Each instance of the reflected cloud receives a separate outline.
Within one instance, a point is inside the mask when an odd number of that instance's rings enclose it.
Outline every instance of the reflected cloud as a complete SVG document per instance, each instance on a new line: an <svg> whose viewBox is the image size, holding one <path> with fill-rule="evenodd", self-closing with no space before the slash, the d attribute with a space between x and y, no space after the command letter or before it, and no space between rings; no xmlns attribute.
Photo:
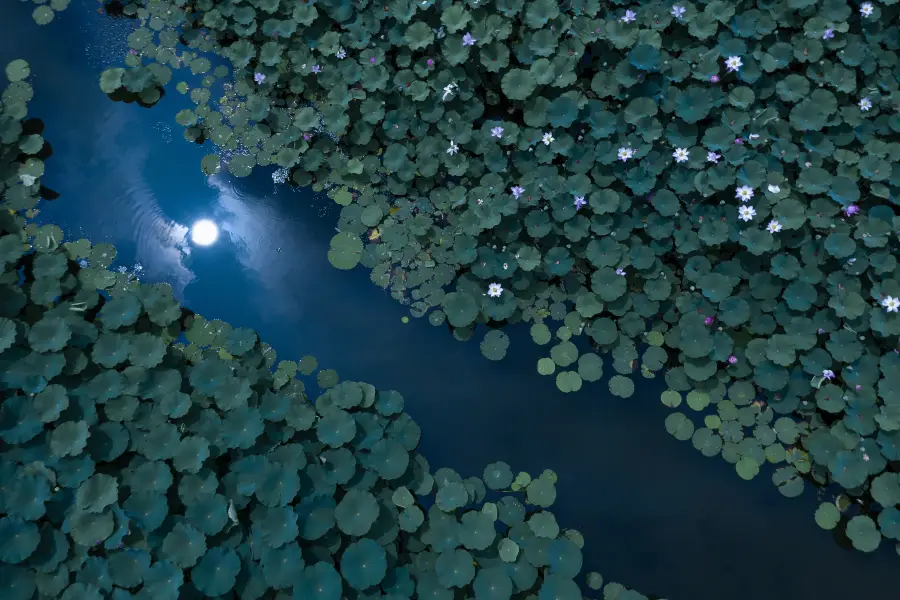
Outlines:
<svg viewBox="0 0 900 600"><path fill-rule="evenodd" d="M131 130L141 125L127 113L130 107L119 105L111 105L97 122L96 130L90 138L94 140L91 158L86 166L105 176L91 178L92 193L109 200L103 211L91 215L90 230L92 239L98 239L98 232L115 244L122 242L135 244L135 258L143 267L143 274L152 281L166 281L171 284L177 296L181 298L187 285L195 278L194 273L183 264L192 251L188 242L189 227L170 219L163 211L145 173L148 164L149 150L147 144L135 144L135 137Z"/></svg>
<svg viewBox="0 0 900 600"><path fill-rule="evenodd" d="M305 303L296 286L284 285L287 279L296 276L310 264L309 253L323 250L311 247L313 237L303 222L276 209L268 196L252 198L235 187L232 179L228 175L218 174L208 177L208 183L217 193L217 221L222 232L226 233L237 249L236 258L239 263L253 273L263 293L257 301L265 304L265 313L275 310L279 317L297 321L301 319Z"/></svg>

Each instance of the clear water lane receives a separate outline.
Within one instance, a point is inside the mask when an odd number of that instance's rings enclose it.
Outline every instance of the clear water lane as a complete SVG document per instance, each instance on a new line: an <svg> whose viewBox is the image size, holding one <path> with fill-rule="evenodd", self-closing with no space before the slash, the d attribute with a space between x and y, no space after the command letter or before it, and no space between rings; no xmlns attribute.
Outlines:
<svg viewBox="0 0 900 600"><path fill-rule="evenodd" d="M493 364L479 355L476 339L463 344L422 319L400 324L406 310L370 282L366 271L337 272L325 258L339 210L328 198L275 185L266 170L241 180L225 175L205 178L198 162L211 149L186 143L173 115L191 102L173 90L153 110L110 102L96 85L101 69L119 63L130 23L96 15L94 2L78 0L43 29L30 22L31 4L2 0L0 59L24 58L31 63L36 94L29 113L46 123L45 135L54 148L43 183L63 194L56 202L44 203L38 220L60 224L69 237L111 242L119 248L118 266L140 264L143 281L169 281L185 304L206 317L253 328L286 359L313 353L323 367L336 369L341 376L400 391L423 432L422 450L434 467L449 466L466 476L479 475L486 464L499 459L535 474L548 467L559 473L557 515L562 526L577 528L586 536L585 567L636 589L675 600L833 598L896 599L898 558L889 548L871 556L840 549L812 520L816 499L811 490L798 499L783 499L766 476L744 483L721 458L705 459L687 443L674 440L662 426L668 410L659 403L661 380L639 381L636 395L626 400L609 396L604 379L571 396L558 392L551 378L539 377L534 366L541 353L522 328L513 328L507 359ZM194 247L187 238L190 224L200 218L213 218L221 228L219 240L211 247Z"/></svg>

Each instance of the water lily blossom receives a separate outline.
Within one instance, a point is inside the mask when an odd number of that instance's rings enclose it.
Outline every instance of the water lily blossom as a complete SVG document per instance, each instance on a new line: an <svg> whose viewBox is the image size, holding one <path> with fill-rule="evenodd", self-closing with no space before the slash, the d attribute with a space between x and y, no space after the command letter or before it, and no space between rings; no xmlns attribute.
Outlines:
<svg viewBox="0 0 900 600"><path fill-rule="evenodd" d="M342 59L346 57L346 52L344 48L343 47L339 47L337 54L336 53L337 58Z"/></svg>
<svg viewBox="0 0 900 600"><path fill-rule="evenodd" d="M376 58L375 56L371 56L369 60L370 64L375 64L376 62Z"/></svg>
<svg viewBox="0 0 900 600"><path fill-rule="evenodd" d="M501 126L496 126L491 129L491 133L492 137L501 138L504 130L505 129Z"/></svg>
<svg viewBox="0 0 900 600"><path fill-rule="evenodd" d="M471 46L475 44L477 40L471 34L467 32L463 37L462 41L464 46Z"/></svg>
<svg viewBox="0 0 900 600"><path fill-rule="evenodd" d="M835 373L831 370L830 369L826 369L824 370L823 371L823 375L822 375L824 379L829 381L833 379L835 377Z"/></svg>
<svg viewBox="0 0 900 600"><path fill-rule="evenodd" d="M844 213L849 217L858 214L860 211L859 205L851 204L844 209Z"/></svg>
<svg viewBox="0 0 900 600"><path fill-rule="evenodd" d="M620 276L624 276L627 274L624 268L617 268L615 272L616 274Z"/></svg>
<svg viewBox="0 0 900 600"><path fill-rule="evenodd" d="M755 209L751 206L743 205L738 208L739 218L743 221L748 221L752 220L756 213Z"/></svg>
<svg viewBox="0 0 900 600"><path fill-rule="evenodd" d="M776 220L772 220L766 225L766 230L772 233L776 233L782 230L783 226Z"/></svg>
<svg viewBox="0 0 900 600"><path fill-rule="evenodd" d="M584 196L576 196L574 200L574 205L576 209L577 210L587 204L587 201L586 201Z"/></svg>
<svg viewBox="0 0 900 600"><path fill-rule="evenodd" d="M450 156L455 155L458 151L459 148L457 144L452 140L450 140L450 145L447 149L446 151Z"/></svg>
<svg viewBox="0 0 900 600"><path fill-rule="evenodd" d="M550 145L554 140L552 133L548 132L544 134L543 133L542 139L541 141L546 145Z"/></svg>
<svg viewBox="0 0 900 600"><path fill-rule="evenodd" d="M834 36L834 29L830 28L827 28L823 33L822 39L832 39Z"/></svg>
<svg viewBox="0 0 900 600"><path fill-rule="evenodd" d="M262 84L266 77L264 74L257 72L254 75L254 81L258 84Z"/></svg>
<svg viewBox="0 0 900 600"><path fill-rule="evenodd" d="M858 106L861 111L869 111L872 107L872 103L868 97L864 97L859 101Z"/></svg>
<svg viewBox="0 0 900 600"><path fill-rule="evenodd" d="M628 8L625 13L625 15L619 19L623 22L628 23L635 21L636 17L636 13Z"/></svg>
<svg viewBox="0 0 900 600"><path fill-rule="evenodd" d="M738 361L737 357L734 355L730 355L728 358L728 363L731 364L736 364Z"/></svg>
<svg viewBox="0 0 900 600"><path fill-rule="evenodd" d="M496 298L501 296L503 292L503 289L500 283L490 283L488 287L488 295L491 297Z"/></svg>
<svg viewBox="0 0 900 600"><path fill-rule="evenodd" d="M742 202L746 202L750 200L754 195L754 190L749 186L744 185L737 188L736 193L736 198L740 199Z"/></svg>
<svg viewBox="0 0 900 600"><path fill-rule="evenodd" d="M34 184L37 178L35 176L28 174L22 174L19 176L23 185L30 186Z"/></svg>
<svg viewBox="0 0 900 600"><path fill-rule="evenodd" d="M634 153L633 149L626 147L620 147L617 154L619 159L623 161L623 162L628 160L633 157Z"/></svg>
<svg viewBox="0 0 900 600"><path fill-rule="evenodd" d="M707 159L706 157L707 162L711 162L715 164L717 164L719 159L721 158L721 155L717 154L716 152L710 151L707 154Z"/></svg>
<svg viewBox="0 0 900 600"><path fill-rule="evenodd" d="M453 93L454 90L458 87L455 82L451 82L451 83L444 87L443 90L442 101L445 101L449 95Z"/></svg>
<svg viewBox="0 0 900 600"><path fill-rule="evenodd" d="M739 70L739 68L743 66L742 59L738 56L729 56L725 61L725 66L729 72L735 72Z"/></svg>
<svg viewBox="0 0 900 600"><path fill-rule="evenodd" d="M900 299L890 296L886 296L881 302L881 306L885 308L889 312L898 312L900 309Z"/></svg>
<svg viewBox="0 0 900 600"><path fill-rule="evenodd" d="M872 2L863 2L860 7L859 11L865 18L873 14L874 8Z"/></svg>
<svg viewBox="0 0 900 600"><path fill-rule="evenodd" d="M676 148L672 155L677 163L686 162L689 158L689 151L685 148Z"/></svg>
<svg viewBox="0 0 900 600"><path fill-rule="evenodd" d="M517 199L524 193L525 189L519 186L514 186L510 189L515 199Z"/></svg>
<svg viewBox="0 0 900 600"><path fill-rule="evenodd" d="M781 191L780 186L779 186L775 184L770 184L767 188L770 193L776 194L780 192Z"/></svg>
<svg viewBox="0 0 900 600"><path fill-rule="evenodd" d="M713 83L718 83L720 79L718 75L714 74L710 77L710 82Z"/></svg>
<svg viewBox="0 0 900 600"><path fill-rule="evenodd" d="M704 318L704 324L708 326L713 324L714 323L714 319L712 316L708 316Z"/></svg>
<svg viewBox="0 0 900 600"><path fill-rule="evenodd" d="M683 6L673 5L670 11L673 17L677 18L681 18L685 14L686 10Z"/></svg>
<svg viewBox="0 0 900 600"><path fill-rule="evenodd" d="M322 72L322 67L321 69L320 65L314 65L312 68L312 72L314 73L318 73Z"/></svg>

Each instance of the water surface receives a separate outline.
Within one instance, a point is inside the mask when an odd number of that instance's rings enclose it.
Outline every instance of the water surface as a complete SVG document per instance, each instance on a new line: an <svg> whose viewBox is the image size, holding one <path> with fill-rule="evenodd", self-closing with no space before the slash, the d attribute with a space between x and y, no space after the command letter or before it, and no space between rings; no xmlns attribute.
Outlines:
<svg viewBox="0 0 900 600"><path fill-rule="evenodd" d="M559 473L557 516L562 526L579 529L586 536L585 567L638 590L676 600L838 599L897 600L897 555L888 547L872 555L840 549L812 520L817 500L811 489L798 499L783 499L765 474L751 482L742 481L721 458L706 459L687 442L676 442L662 426L668 411L659 401L663 381L637 379L637 392L627 400L609 395L605 379L569 396L558 391L552 378L539 377L534 366L541 353L522 327L510 329L512 343L506 360L494 364L480 356L476 339L463 344L423 320L399 321L408 312L372 283L362 267L347 273L333 269L325 258L340 208L323 195L274 184L271 170L260 169L244 180L221 174L207 179L198 168L201 157L213 150L185 142L173 115L191 102L173 90L154 108L112 103L96 84L101 69L119 64L132 22L97 15L95 2L77 0L48 26L39 27L29 20L33 4L2 0L0 61L23 58L31 64L36 95L29 112L46 123L45 136L54 148L43 182L63 196L43 205L38 221L58 223L69 237L114 243L120 252L115 264L134 272L145 282L168 281L184 304L206 317L254 329L287 360L313 353L323 367L336 369L341 377L400 391L423 432L421 449L434 468L448 466L465 476L480 475L484 465L499 459L535 474L548 467ZM207 248L190 244L189 225L201 217L214 220L221 229L218 241Z"/></svg>

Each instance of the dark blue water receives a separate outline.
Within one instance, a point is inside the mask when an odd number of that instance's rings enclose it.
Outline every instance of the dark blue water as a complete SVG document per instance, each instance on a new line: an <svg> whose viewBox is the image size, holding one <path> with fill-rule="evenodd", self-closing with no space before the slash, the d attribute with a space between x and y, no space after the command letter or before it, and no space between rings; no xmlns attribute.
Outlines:
<svg viewBox="0 0 900 600"><path fill-rule="evenodd" d="M173 116L190 101L173 90L153 109L113 103L97 87L101 69L120 64L131 23L97 15L95 2L77 0L48 26L38 27L29 19L33 4L0 0L0 62L22 57L31 64L36 95L29 112L46 123L44 135L54 148L43 183L63 194L56 202L43 202L38 221L60 224L70 240L81 237L118 246L118 264L131 270L139 262L143 282L169 281L184 304L206 317L253 328L287 360L310 354L343 377L402 392L423 433L421 449L434 468L447 465L465 476L480 475L485 465L498 459L535 474L548 467L559 473L557 515L561 524L585 534L585 570L599 570L606 579L673 600L839 599L897 600L898 558L891 546L871 555L843 550L812 520L817 501L811 489L798 499L782 498L765 474L751 482L742 481L721 458L708 459L664 431L663 421L669 411L659 403L662 382L638 380L635 396L625 400L608 395L605 379L569 396L558 391L552 378L539 377L534 366L541 354L524 329L513 329L507 359L494 364L481 357L475 340L463 344L421 319L402 324L405 309L369 281L367 271L338 272L325 258L339 210L328 197L275 185L268 170L244 179L203 176L198 163L211 149L186 142ZM203 217L215 220L222 230L217 244L195 248L186 237L190 224Z"/></svg>

